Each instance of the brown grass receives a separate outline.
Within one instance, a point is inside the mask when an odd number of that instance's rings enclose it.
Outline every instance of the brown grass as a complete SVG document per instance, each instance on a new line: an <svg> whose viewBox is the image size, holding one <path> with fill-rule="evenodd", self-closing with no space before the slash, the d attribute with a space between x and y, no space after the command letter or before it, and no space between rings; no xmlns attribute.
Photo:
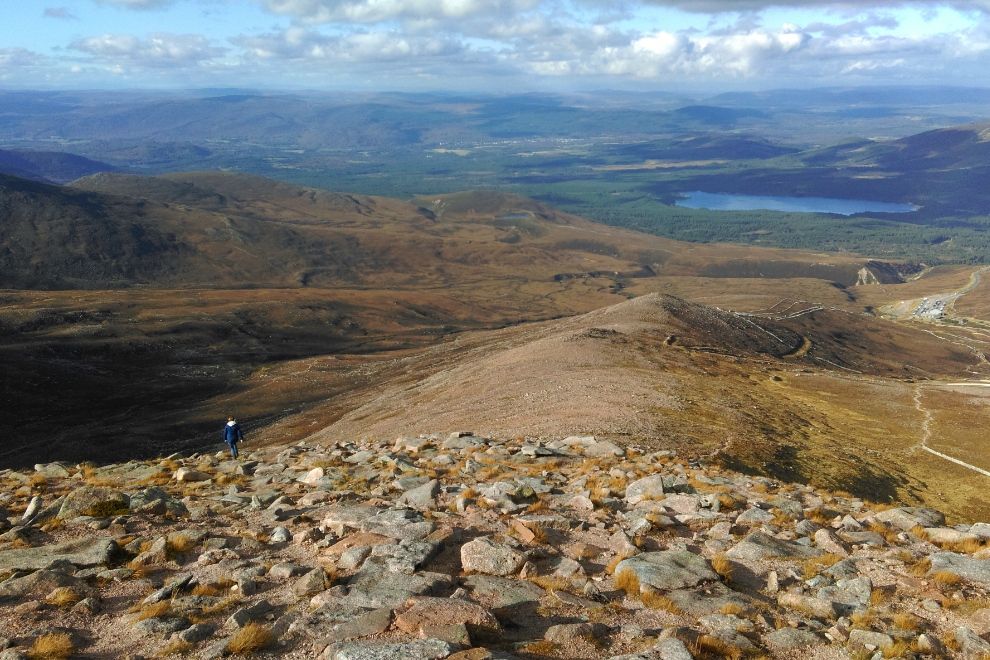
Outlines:
<svg viewBox="0 0 990 660"><path fill-rule="evenodd" d="M911 650L911 643L906 640L896 640L891 644L887 645L882 648L882 653L884 658L905 658Z"/></svg>
<svg viewBox="0 0 990 660"><path fill-rule="evenodd" d="M615 587L624 591L629 597L639 597L641 586L638 577L634 571L627 569L615 576Z"/></svg>
<svg viewBox="0 0 990 660"><path fill-rule="evenodd" d="M869 630L878 619L876 611L871 608L864 611L855 612L850 616L850 620L855 628Z"/></svg>
<svg viewBox="0 0 990 660"><path fill-rule="evenodd" d="M926 575L931 568L930 558L924 557L912 565L909 570L911 574L917 577L922 577Z"/></svg>
<svg viewBox="0 0 990 660"><path fill-rule="evenodd" d="M656 610L661 610L679 616L685 613L678 607L676 603L666 596L657 591L650 590L641 593L641 602L648 608Z"/></svg>
<svg viewBox="0 0 990 660"><path fill-rule="evenodd" d="M962 582L962 578L958 575L949 571L942 570L944 571L938 571L931 575L932 580L941 586L950 587L958 585Z"/></svg>
<svg viewBox="0 0 990 660"><path fill-rule="evenodd" d="M727 643L717 638L710 635L703 635L689 645L689 649L693 656L697 657L700 656L712 655L733 660L738 660L743 657L744 653L742 649Z"/></svg>
<svg viewBox="0 0 990 660"><path fill-rule="evenodd" d="M531 582L539 586L548 592L557 591L571 591L575 588L571 581L566 578L558 576L537 576L530 578Z"/></svg>
<svg viewBox="0 0 990 660"><path fill-rule="evenodd" d="M892 599L896 591L896 587L877 587L872 590L870 596L870 605L877 606L887 603Z"/></svg>
<svg viewBox="0 0 990 660"><path fill-rule="evenodd" d="M617 555L608 561L605 571L609 574L614 574L615 571L618 564L626 558L621 555Z"/></svg>
<svg viewBox="0 0 990 660"><path fill-rule="evenodd" d="M803 564L802 571L805 579L810 579L818 575L821 571L834 565L843 559L841 556L833 553L829 553L815 557L808 558Z"/></svg>
<svg viewBox="0 0 990 660"><path fill-rule="evenodd" d="M981 609L985 609L990 608L990 597L971 597L963 600L959 600L944 598L941 601L943 607L965 616L971 615Z"/></svg>
<svg viewBox="0 0 990 660"><path fill-rule="evenodd" d="M201 614L204 616L209 616L223 612L232 608L240 602L239 598L235 596L229 596L221 601L212 605L206 606L201 609Z"/></svg>
<svg viewBox="0 0 990 660"><path fill-rule="evenodd" d="M85 596L73 587L59 587L52 592L46 597L45 602L50 605L58 607L69 607L83 600Z"/></svg>
<svg viewBox="0 0 990 660"><path fill-rule="evenodd" d="M712 560L712 565L713 569L725 582L730 583L733 581L733 576L735 568L733 563L728 558L725 553L717 553Z"/></svg>
<svg viewBox="0 0 990 660"><path fill-rule="evenodd" d="M162 601L162 602L141 606L139 603L137 612L138 612L137 620L139 621L154 618L159 618L168 615L171 609L171 604L167 601Z"/></svg>
<svg viewBox="0 0 990 660"><path fill-rule="evenodd" d="M973 554L989 547L990 547L990 540L974 539L967 539L967 540L939 543L936 544L942 549L951 552L966 554Z"/></svg>
<svg viewBox="0 0 990 660"><path fill-rule="evenodd" d="M54 633L41 636L35 639L27 654L32 660L63 660L71 657L75 649L69 634L61 633Z"/></svg>
<svg viewBox="0 0 990 660"><path fill-rule="evenodd" d="M906 612L899 612L893 616L892 621L893 624L896 628L907 631L918 631L921 627L921 619L913 614Z"/></svg>
<svg viewBox="0 0 990 660"><path fill-rule="evenodd" d="M197 544L194 538L186 534L180 532L168 536L166 546L166 551L170 557L172 556L188 552L194 549Z"/></svg>
<svg viewBox="0 0 990 660"><path fill-rule="evenodd" d="M521 649L526 654L538 657L543 656L555 656L558 650L558 645L547 640L537 640L524 645Z"/></svg>
<svg viewBox="0 0 990 660"><path fill-rule="evenodd" d="M244 656L250 655L271 645L275 639L269 627L255 623L249 623L231 636L226 645L226 651L233 655Z"/></svg>
<svg viewBox="0 0 990 660"><path fill-rule="evenodd" d="M727 493L723 493L718 496L718 501L720 505L720 509L728 511L732 511L740 508L744 501Z"/></svg>
<svg viewBox="0 0 990 660"><path fill-rule="evenodd" d="M887 542L892 544L898 542L898 535L900 531L878 521L873 521L868 526L868 530L881 535Z"/></svg>
<svg viewBox="0 0 990 660"><path fill-rule="evenodd" d="M805 513L805 518L810 521L820 525L826 525L831 521L834 516L829 515L829 512L821 508L816 508L810 510Z"/></svg>
<svg viewBox="0 0 990 660"><path fill-rule="evenodd" d="M729 602L724 604L720 609L720 613L727 615L733 615L737 616L742 614L747 611L742 605L733 602Z"/></svg>
<svg viewBox="0 0 990 660"><path fill-rule="evenodd" d="M209 596L218 596L229 592L230 588L237 582L226 578L212 583L205 583L197 584L191 591L192 595Z"/></svg>
<svg viewBox="0 0 990 660"><path fill-rule="evenodd" d="M184 641L180 639L175 639L164 646L154 655L157 657L166 657L174 655L186 656L193 648L193 644Z"/></svg>
<svg viewBox="0 0 990 660"><path fill-rule="evenodd" d="M526 509L526 513L536 513L549 510L550 506L546 499L541 498L530 504ZM537 531L533 528L534 533Z"/></svg>

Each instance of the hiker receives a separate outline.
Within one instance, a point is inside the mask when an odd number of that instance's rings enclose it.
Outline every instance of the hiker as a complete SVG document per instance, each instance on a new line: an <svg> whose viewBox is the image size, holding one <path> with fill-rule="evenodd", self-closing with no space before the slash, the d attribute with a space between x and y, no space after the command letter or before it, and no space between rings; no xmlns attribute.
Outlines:
<svg viewBox="0 0 990 660"><path fill-rule="evenodd" d="M239 425L232 416L228 416L228 420L221 433L222 440L229 446L232 458L238 458L237 443L243 440L243 433Z"/></svg>

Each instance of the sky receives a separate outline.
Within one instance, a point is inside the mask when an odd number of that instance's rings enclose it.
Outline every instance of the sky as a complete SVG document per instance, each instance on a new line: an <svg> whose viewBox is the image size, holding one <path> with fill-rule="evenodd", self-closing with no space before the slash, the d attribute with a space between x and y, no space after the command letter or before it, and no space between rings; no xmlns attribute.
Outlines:
<svg viewBox="0 0 990 660"><path fill-rule="evenodd" d="M47 89L200 88L204 87L376 91L552 91L610 89L684 91L907 84L953 84L990 87L990 0L927 1L717 0L57 0L0 0L0 87Z"/></svg>

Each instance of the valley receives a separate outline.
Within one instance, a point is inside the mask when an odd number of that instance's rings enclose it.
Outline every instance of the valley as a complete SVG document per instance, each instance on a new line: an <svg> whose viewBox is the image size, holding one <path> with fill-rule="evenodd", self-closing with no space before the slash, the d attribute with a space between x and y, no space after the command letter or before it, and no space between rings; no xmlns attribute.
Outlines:
<svg viewBox="0 0 990 660"><path fill-rule="evenodd" d="M3 406L22 414L4 417L2 463L23 466L53 455L72 461L148 457L214 445L217 421L232 413L243 419L250 443L261 446L470 429L496 438L549 437L574 432L718 461L728 468L845 491L876 501L930 504L967 521L987 506L985 475L932 452L985 469L980 429L989 391L945 385L988 378L987 338L980 328L978 267L886 263L855 255L677 241L593 223L533 200L492 191L430 196L408 201L306 189L243 175L194 172L153 178L103 173L61 188L6 178L3 194L19 208L4 227L13 241L20 221L35 228L30 263L8 248L6 274L34 273L30 290L15 278L4 282L0 322ZM969 317L964 325L951 318L918 318L903 301L946 296ZM58 241L66 209L87 232L85 263Z"/></svg>

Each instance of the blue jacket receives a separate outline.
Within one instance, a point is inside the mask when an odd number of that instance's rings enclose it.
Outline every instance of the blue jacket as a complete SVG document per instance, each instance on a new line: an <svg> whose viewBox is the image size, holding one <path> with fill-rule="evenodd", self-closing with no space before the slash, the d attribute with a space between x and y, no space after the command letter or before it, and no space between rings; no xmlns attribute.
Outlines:
<svg viewBox="0 0 990 660"><path fill-rule="evenodd" d="M232 444L241 441L243 438L243 434L240 427L236 422L233 425L225 424L221 432L222 440L228 444Z"/></svg>

